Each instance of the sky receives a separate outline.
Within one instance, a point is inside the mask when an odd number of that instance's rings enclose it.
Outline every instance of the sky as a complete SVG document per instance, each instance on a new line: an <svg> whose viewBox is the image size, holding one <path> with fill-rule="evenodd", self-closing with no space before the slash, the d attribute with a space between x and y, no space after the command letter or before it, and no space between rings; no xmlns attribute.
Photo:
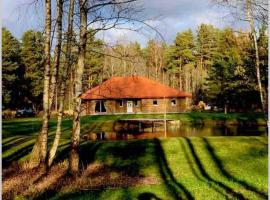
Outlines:
<svg viewBox="0 0 270 200"><path fill-rule="evenodd" d="M173 42L178 31L179 32L184 31L190 28L196 33L196 28L202 23L213 24L215 27L222 28L226 26L232 26L233 28L246 27L242 22L236 22L228 17L228 13L221 8L214 5L212 0L140 0L144 8L144 14L148 17L146 22L155 28L163 37L165 41L169 44ZM2 25L10 30L14 36L20 39L23 33L24 32L29 29L39 30L43 31L43 7L42 3L38 5L32 4L33 0L2 0ZM139 33L132 31L111 29L98 35L98 36L107 42L113 44L118 41L122 40L129 41L139 41L144 47L148 40L157 36L157 33L148 29L143 29Z"/></svg>

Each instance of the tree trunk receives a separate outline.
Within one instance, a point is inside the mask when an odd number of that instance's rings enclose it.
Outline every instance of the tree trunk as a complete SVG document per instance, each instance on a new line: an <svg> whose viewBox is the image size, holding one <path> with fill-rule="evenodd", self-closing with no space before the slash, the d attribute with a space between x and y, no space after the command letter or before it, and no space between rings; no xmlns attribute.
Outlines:
<svg viewBox="0 0 270 200"><path fill-rule="evenodd" d="M63 73L61 81L60 92L59 101L59 105L57 123L57 127L55 136L52 147L51 148L49 153L48 166L52 166L51 165L55 157L58 146L62 131L61 129L62 121L64 113L64 102L66 90L67 83L68 73L70 69L71 61L71 45L73 29L73 20L74 4L74 0L70 0L69 12L68 21L67 43L66 45L65 52L66 52L65 57Z"/></svg>
<svg viewBox="0 0 270 200"><path fill-rule="evenodd" d="M182 91L182 80L181 71L179 74L179 90Z"/></svg>
<svg viewBox="0 0 270 200"><path fill-rule="evenodd" d="M154 58L155 62L154 60L155 64L155 79L157 82L158 74L158 64L157 49L157 44L155 44L154 49Z"/></svg>
<svg viewBox="0 0 270 200"><path fill-rule="evenodd" d="M49 99L50 77L50 68L51 62L50 64L51 55L50 57L51 37L51 0L45 0L45 35L44 54L45 60L44 65L44 78L43 99L43 109L42 128L39 134L32 151L30 158L30 167L34 167L40 164L45 165L46 161L47 153L47 141L48 137L49 115Z"/></svg>
<svg viewBox="0 0 270 200"><path fill-rule="evenodd" d="M56 21L57 27L57 41L55 49L55 60L54 64L53 69L50 86L49 104L49 109L53 108L52 107L52 103L54 98L57 85L60 61L61 52L62 38L62 26L63 8L63 0L57 0L57 17Z"/></svg>
<svg viewBox="0 0 270 200"><path fill-rule="evenodd" d="M80 39L78 57L78 62L77 67L75 71L75 93L73 109L73 125L71 143L71 151L69 157L69 167L70 173L74 175L78 173L79 167L79 157L78 152L80 136L80 118L81 104L82 82L82 77L84 69L85 63L86 41L87 43L87 12L85 7L86 1L87 0L80 0Z"/></svg>
<svg viewBox="0 0 270 200"><path fill-rule="evenodd" d="M256 61L255 63L256 73L258 88L260 96L260 98L262 109L263 112L266 113L264 98L263 92L262 89L260 73L259 53L258 48L257 40L256 36L256 32L254 23L254 19L252 15L251 2L251 0L246 0L246 10L247 18L249 22L250 27L253 40L254 44L255 52Z"/></svg>
<svg viewBox="0 0 270 200"><path fill-rule="evenodd" d="M71 69L70 75L69 90L69 106L68 104L69 108L69 112L72 108L73 94L73 69Z"/></svg>
<svg viewBox="0 0 270 200"><path fill-rule="evenodd" d="M58 91L56 86L55 93L55 113L57 111L58 105Z"/></svg>

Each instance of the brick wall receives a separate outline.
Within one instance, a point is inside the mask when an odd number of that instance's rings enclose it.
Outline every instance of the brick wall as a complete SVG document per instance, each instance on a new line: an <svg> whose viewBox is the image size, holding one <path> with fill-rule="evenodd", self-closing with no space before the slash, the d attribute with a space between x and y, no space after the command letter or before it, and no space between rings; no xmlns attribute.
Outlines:
<svg viewBox="0 0 270 200"><path fill-rule="evenodd" d="M167 113L174 112L186 112L189 108L191 100L190 98L175 98L174 100L176 101L176 105L172 105L172 102L170 101L174 98L170 99L145 99L137 100L137 106L135 106L135 104L134 100L123 100L123 103L121 107L119 101L113 100L108 100L104 101L104 103L106 110L106 114L125 113L127 113L127 103L128 101L132 101L133 114L134 113L162 113L166 110ZM84 108L83 114L89 115L94 114L99 114L95 112L96 99L92 101L88 101L84 102L82 108ZM153 105L153 100L157 100L157 105Z"/></svg>

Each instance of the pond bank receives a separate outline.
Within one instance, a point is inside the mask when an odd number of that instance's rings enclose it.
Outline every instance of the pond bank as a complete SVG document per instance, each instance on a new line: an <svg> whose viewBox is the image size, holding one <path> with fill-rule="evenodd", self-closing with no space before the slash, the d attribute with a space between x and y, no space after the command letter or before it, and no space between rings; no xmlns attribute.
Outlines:
<svg viewBox="0 0 270 200"><path fill-rule="evenodd" d="M191 124L220 125L242 125L247 126L245 125L256 126L266 126L267 124L262 113L230 113L226 114L222 113L196 113L182 113L170 114L166 114L166 118L178 121L182 124L186 124L193 125ZM126 114L124 115L102 115L86 116L82 117L82 122L93 121L91 120L98 121L115 121L121 119L134 119L138 118L153 119L164 119L164 114Z"/></svg>

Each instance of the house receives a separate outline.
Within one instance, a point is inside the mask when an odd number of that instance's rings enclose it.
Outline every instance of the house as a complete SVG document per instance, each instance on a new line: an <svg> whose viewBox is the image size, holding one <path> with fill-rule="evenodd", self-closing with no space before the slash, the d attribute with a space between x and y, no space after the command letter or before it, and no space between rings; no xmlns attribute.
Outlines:
<svg viewBox="0 0 270 200"><path fill-rule="evenodd" d="M189 108L192 96L191 93L181 91L167 86L160 83L141 76L131 76L127 77L114 77L104 82L98 86L91 89L87 91L81 96L82 102L82 115L105 114L113 114L136 113L175 113L186 112Z"/></svg>

